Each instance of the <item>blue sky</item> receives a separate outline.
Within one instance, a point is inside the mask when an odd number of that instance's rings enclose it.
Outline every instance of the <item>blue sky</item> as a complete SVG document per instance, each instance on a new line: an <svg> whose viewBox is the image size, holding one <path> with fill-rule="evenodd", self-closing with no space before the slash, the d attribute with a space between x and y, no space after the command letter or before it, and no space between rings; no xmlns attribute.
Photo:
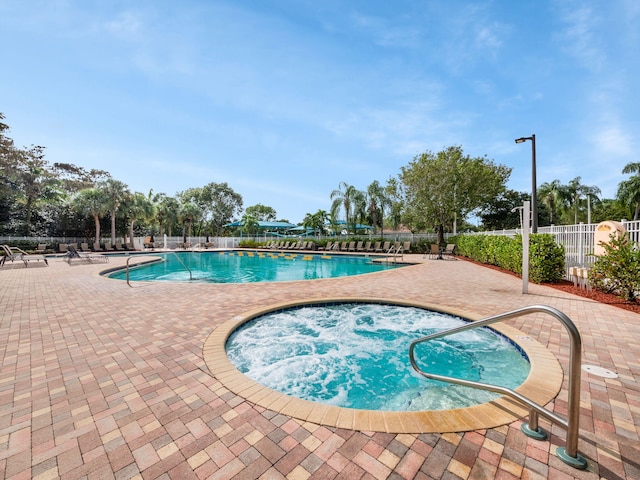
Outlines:
<svg viewBox="0 0 640 480"><path fill-rule="evenodd" d="M364 190L374 179L383 184L420 153L459 144L470 156L483 156L513 168L508 187L521 191L531 190L531 145L515 145L514 138L536 134L538 184L559 178L563 184L580 175L584 184L598 186L606 198L614 197L625 164L640 161L640 94L640 1L503 1L251 0L150 0L124 1L82 0L0 0L0 41L3 67L0 76L0 109L17 146L44 145L47 160L106 170L134 191L174 194L187 188L225 181L244 198L244 208L259 203L275 207L279 218L297 223L307 214L331 207L330 193L343 181Z"/></svg>

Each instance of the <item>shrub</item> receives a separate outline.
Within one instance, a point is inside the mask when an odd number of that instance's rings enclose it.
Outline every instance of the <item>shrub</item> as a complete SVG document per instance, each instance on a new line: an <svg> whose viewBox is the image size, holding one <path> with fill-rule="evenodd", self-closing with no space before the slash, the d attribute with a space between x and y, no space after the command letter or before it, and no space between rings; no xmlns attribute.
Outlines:
<svg viewBox="0 0 640 480"><path fill-rule="evenodd" d="M603 244L605 254L599 257L589 271L588 281L595 288L606 293L614 293L629 301L636 302L638 293L640 289L640 251L637 245L629 241L628 233L621 237L612 236L609 244Z"/></svg>
<svg viewBox="0 0 640 480"><path fill-rule="evenodd" d="M474 235L457 237L457 250L460 255L470 258L481 263L497 266L521 275L522 271L522 237L511 238L505 236ZM529 265L529 278L533 283L556 282L564 277L564 248L556 244L552 235L544 234L532 234L530 238Z"/></svg>

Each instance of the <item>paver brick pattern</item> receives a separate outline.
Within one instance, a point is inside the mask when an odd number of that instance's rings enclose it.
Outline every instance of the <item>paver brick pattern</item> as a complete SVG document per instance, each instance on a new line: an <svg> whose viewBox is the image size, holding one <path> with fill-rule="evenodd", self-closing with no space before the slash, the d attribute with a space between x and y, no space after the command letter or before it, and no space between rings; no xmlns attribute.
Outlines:
<svg viewBox="0 0 640 480"><path fill-rule="evenodd" d="M534 284L523 296L520 279L463 261L429 261L418 255L404 257L418 264L400 269L348 278L298 282L231 285L227 284L127 283L98 276L104 265L75 265L53 260L48 267L15 268L8 264L0 270L0 479L255 479L458 479L519 478L640 479L640 387L640 316ZM488 430L442 434L401 435L332 428L290 418L252 404L229 391L210 374L203 359L202 346L214 328L238 314L274 303L320 297L347 297L399 299L427 303L486 316L532 304L549 304L566 313L577 325L583 337L583 362L616 371L618 379L603 378L582 372L580 451L588 460L588 470L578 471L562 463L554 454L557 447L564 445L565 431L542 420L540 425L552 434L547 441L533 441L520 432L521 421ZM567 371L569 341L561 326L539 313L508 322L550 349ZM564 388L548 408L566 415L566 377ZM124 264L124 257L113 257L110 266Z"/></svg>

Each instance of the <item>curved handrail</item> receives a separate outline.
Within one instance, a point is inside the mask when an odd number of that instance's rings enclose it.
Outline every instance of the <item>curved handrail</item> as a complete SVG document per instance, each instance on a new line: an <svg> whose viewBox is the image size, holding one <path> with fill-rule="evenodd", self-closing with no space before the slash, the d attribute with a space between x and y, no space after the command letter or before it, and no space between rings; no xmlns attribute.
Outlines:
<svg viewBox="0 0 640 480"><path fill-rule="evenodd" d="M140 258L144 255L139 255L137 256L128 256L126 262L125 268L126 274L126 279L127 285L131 287L129 275L129 263L132 258ZM144 262L147 263L151 263L149 262Z"/></svg>
<svg viewBox="0 0 640 480"><path fill-rule="evenodd" d="M189 273L190 277L190 281L194 280L193 279L192 272L191 270L177 254L176 252L170 252L173 253L175 255L178 260L185 268Z"/></svg>
<svg viewBox="0 0 640 480"><path fill-rule="evenodd" d="M578 329L568 316L553 307L542 305L532 305L493 316L458 327L435 333L416 340L411 343L409 349L410 362L415 371L426 378L501 393L517 400L530 408L529 425L523 425L523 431L528 435L540 438L546 438L538 425L538 414L542 415L553 422L557 423L567 430L566 448L557 448L557 455L566 463L576 468L586 468L587 462L578 452L580 392L581 352L582 342ZM566 420L541 406L517 392L509 388L429 373L420 369L415 360L415 348L417 344L468 330L473 329L536 312L546 313L560 321L566 329L570 339L568 416Z"/></svg>

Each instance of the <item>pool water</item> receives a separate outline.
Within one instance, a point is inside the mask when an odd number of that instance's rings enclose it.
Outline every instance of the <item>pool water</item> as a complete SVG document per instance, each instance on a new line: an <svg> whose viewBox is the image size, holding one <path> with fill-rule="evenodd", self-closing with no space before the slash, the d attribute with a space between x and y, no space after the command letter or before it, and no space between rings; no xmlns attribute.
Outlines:
<svg viewBox="0 0 640 480"><path fill-rule="evenodd" d="M340 303L318 306L296 307L264 315L251 320L234 331L227 341L226 348L229 359L239 370L254 381L285 394L312 401L349 408L396 411L439 410L465 407L489 401L498 397L495 393L428 380L414 372L409 361L408 348L411 341L434 332L465 324L465 320L448 314L412 307L371 303ZM492 330L483 327L418 345L416 349L416 358L420 367L428 372L514 388L524 382L530 370L530 364L524 354L511 341Z"/></svg>
<svg viewBox="0 0 640 480"><path fill-rule="evenodd" d="M144 265L129 270L130 280L147 281L192 281L220 283L277 282L349 276L395 268L402 265L384 262L374 262L372 257L367 257L289 253L242 251L229 251L225 252L186 252L160 253L156 255L163 257L163 261ZM110 278L126 279L126 271L120 270L109 274Z"/></svg>

